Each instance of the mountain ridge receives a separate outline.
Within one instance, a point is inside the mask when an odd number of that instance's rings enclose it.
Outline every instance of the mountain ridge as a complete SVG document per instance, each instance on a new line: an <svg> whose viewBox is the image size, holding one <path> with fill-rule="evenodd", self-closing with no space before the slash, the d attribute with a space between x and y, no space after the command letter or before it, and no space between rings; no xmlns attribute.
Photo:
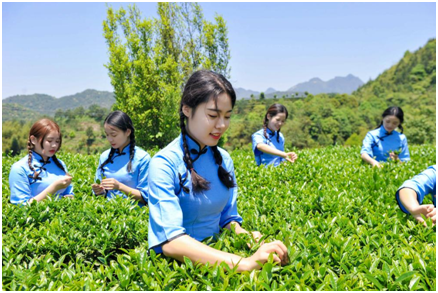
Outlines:
<svg viewBox="0 0 438 293"><path fill-rule="evenodd" d="M315 95L321 93L337 93L344 94L342 93L351 94L365 83L353 74L349 74L345 77L337 76L325 82L318 77L312 78L306 82L299 83L285 91L274 90L271 86L264 93L267 98L276 96L279 97L289 95L292 97L304 96L306 92ZM257 99L261 92L254 91L249 89L239 88L234 89L236 90L237 99L249 99L253 94Z"/></svg>
<svg viewBox="0 0 438 293"><path fill-rule="evenodd" d="M17 95L6 98L2 100L2 111L3 115L8 114L8 115L17 116L13 113L9 113L8 111L12 111L20 109L24 110L28 113L36 113L40 115L54 116L57 109L65 110L74 109L81 106L87 109L92 105L96 104L104 108L110 108L115 102L114 94L111 92L103 91L99 91L92 89L87 89L82 92L58 98L45 94L21 95ZM16 106L11 106L12 103ZM20 108L15 105L20 105Z"/></svg>

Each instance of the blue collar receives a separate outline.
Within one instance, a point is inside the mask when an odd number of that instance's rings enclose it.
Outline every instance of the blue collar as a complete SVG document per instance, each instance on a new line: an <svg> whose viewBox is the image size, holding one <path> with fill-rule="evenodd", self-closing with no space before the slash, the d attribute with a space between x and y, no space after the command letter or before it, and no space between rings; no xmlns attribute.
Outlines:
<svg viewBox="0 0 438 293"><path fill-rule="evenodd" d="M388 136L393 134L395 130L394 129L391 133L387 132L383 125L382 125L379 130L379 135L381 138L384 137Z"/></svg>
<svg viewBox="0 0 438 293"><path fill-rule="evenodd" d="M32 160L36 160L41 163L43 164L47 164L51 163L52 158L50 157L49 156L47 161L44 161L43 157L39 154L32 150Z"/></svg>
<svg viewBox="0 0 438 293"><path fill-rule="evenodd" d="M201 146L191 137L187 134L185 136L187 143L188 148L193 162L197 160L201 155L206 153L208 150L208 146L205 146L201 151ZM181 134L180 144L183 150L184 151L182 134Z"/></svg>
<svg viewBox="0 0 438 293"><path fill-rule="evenodd" d="M267 127L266 126L267 135L268 133L270 137L273 137L276 133L276 131L273 131Z"/></svg>
<svg viewBox="0 0 438 293"><path fill-rule="evenodd" d="M121 155L125 155L126 154L125 150L129 152L131 144L130 143L124 147L121 153L118 148L116 149L115 150L115 154Z"/></svg>

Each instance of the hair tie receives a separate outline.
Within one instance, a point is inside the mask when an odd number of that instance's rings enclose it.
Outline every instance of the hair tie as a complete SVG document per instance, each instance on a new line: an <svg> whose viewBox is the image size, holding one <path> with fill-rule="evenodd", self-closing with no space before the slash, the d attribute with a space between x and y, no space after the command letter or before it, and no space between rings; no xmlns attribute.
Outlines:
<svg viewBox="0 0 438 293"><path fill-rule="evenodd" d="M194 170L193 166L191 169L190 167L190 171L193 172Z"/></svg>

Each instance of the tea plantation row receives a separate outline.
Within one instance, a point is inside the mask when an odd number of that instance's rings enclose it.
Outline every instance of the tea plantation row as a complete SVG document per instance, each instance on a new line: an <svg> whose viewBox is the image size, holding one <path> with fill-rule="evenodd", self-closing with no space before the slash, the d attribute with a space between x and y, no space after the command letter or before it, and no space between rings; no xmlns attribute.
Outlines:
<svg viewBox="0 0 438 293"><path fill-rule="evenodd" d="M436 162L436 146L411 146L411 161L403 164L387 163L383 169L373 169L361 162L358 148L333 147L298 151L299 158L295 164L276 168L256 167L250 150L237 150L232 153L239 189L238 208L247 230L257 230L267 237L265 241L282 240L288 248L290 262L284 268L269 262L259 271L238 273L223 264L212 267L192 263L188 259L183 263L147 252L148 222L148 208L138 209L127 200L119 199L109 202L103 198L92 196L90 187L99 157L65 153L58 156L65 162L74 178L75 199L48 200L22 208L9 204L8 174L10 167L18 158L2 157L2 290L436 290L436 228L428 221L428 227L424 227L400 211L394 197L395 190L405 181ZM247 249L245 237L225 231L212 246L243 256L250 256L257 247Z"/></svg>

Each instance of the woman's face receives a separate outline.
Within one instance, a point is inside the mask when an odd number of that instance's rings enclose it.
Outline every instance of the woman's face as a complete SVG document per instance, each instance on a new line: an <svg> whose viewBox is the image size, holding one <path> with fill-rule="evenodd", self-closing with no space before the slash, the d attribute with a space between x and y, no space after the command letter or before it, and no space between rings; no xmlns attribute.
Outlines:
<svg viewBox="0 0 438 293"><path fill-rule="evenodd" d="M268 120L268 128L273 131L278 131L286 121L286 113L278 113L277 115L273 116L272 116L268 114L267 118Z"/></svg>
<svg viewBox="0 0 438 293"><path fill-rule="evenodd" d="M383 125L385 129L388 133L390 133L394 130L400 125L400 119L393 115L388 115L390 116L385 116L383 119Z"/></svg>
<svg viewBox="0 0 438 293"><path fill-rule="evenodd" d="M128 129L124 132L124 131L114 126L105 123L104 126L106 137L109 142L110 143L112 148L118 149L121 151L129 144L131 131L132 130Z"/></svg>
<svg viewBox="0 0 438 293"><path fill-rule="evenodd" d="M226 93L222 93L217 98L217 107L213 98L210 98L208 102L202 103L200 104L194 109L184 105L182 110L184 114L188 119L186 129L189 135L198 142L202 149L206 146L216 146L220 138L225 132L229 126L231 116L232 108L231 98Z"/></svg>
<svg viewBox="0 0 438 293"><path fill-rule="evenodd" d="M34 146L34 151L42 156L46 162L48 158L53 156L59 150L60 142L60 136L58 132L56 131L50 131L43 139L43 147L41 147L41 141L39 141L36 137L32 135L31 138L31 142Z"/></svg>

